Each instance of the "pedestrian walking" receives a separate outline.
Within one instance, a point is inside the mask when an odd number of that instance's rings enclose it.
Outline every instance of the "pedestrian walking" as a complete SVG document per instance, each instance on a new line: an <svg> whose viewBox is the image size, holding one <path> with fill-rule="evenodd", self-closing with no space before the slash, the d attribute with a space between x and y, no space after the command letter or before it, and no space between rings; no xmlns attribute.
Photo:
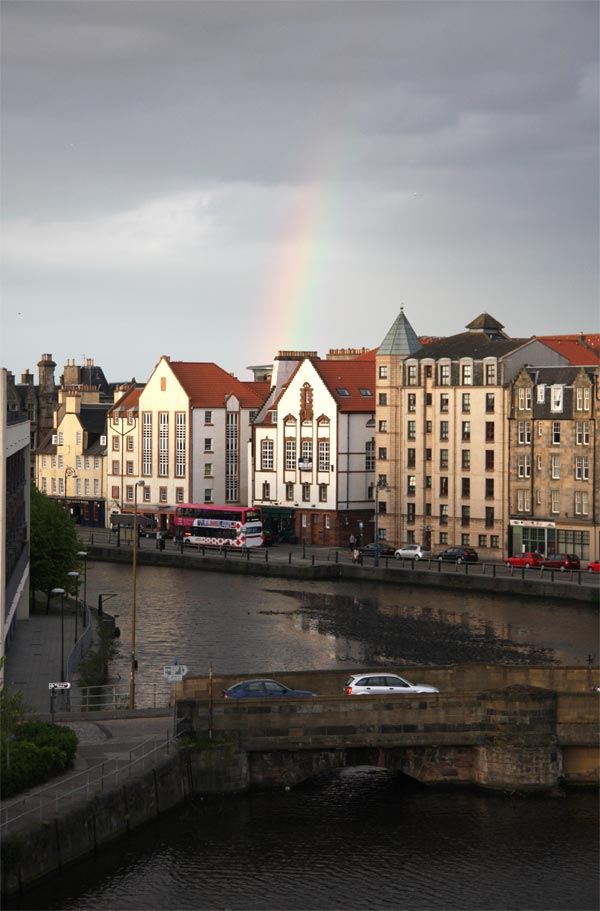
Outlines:
<svg viewBox="0 0 600 911"><path fill-rule="evenodd" d="M349 540L350 549L353 553L355 546L355 536L351 533Z"/></svg>

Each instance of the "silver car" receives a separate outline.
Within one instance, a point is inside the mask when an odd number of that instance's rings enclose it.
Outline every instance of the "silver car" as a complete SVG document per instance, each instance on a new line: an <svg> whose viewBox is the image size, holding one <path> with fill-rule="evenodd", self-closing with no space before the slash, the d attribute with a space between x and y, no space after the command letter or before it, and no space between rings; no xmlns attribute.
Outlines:
<svg viewBox="0 0 600 911"><path fill-rule="evenodd" d="M436 694L440 691L433 686L422 684L413 684L396 674L369 672L365 674L352 675L346 682L344 691L346 695L413 694Z"/></svg>
<svg viewBox="0 0 600 911"><path fill-rule="evenodd" d="M418 544L408 544L403 546L402 546L395 551L394 556L397 559L403 559L418 560L429 559L432 557L432 553Z"/></svg>

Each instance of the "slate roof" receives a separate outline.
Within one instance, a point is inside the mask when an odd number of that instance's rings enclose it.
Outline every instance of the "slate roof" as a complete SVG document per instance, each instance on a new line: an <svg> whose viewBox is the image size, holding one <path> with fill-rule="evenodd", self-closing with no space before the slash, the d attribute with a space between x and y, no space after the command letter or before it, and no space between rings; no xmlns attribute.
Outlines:
<svg viewBox="0 0 600 911"><path fill-rule="evenodd" d="M378 350L378 355L403 356L410 356L415 354L421 347L419 340L411 325L406 317L402 307L400 313L390 328Z"/></svg>
<svg viewBox="0 0 600 911"><path fill-rule="evenodd" d="M590 377L590 370L585 370L585 367L570 365L572 366L532 367L524 368L531 377L535 385L560 385L571 386L582 370Z"/></svg>
<svg viewBox="0 0 600 911"><path fill-rule="evenodd" d="M189 396L192 407L222 408L228 396L235 395L243 407L259 409L269 392L270 386L269 382L241 381L214 363L179 362L169 361L171 369Z"/></svg>
<svg viewBox="0 0 600 911"><path fill-rule="evenodd" d="M418 359L430 358L435 359L442 358L457 359L465 357L477 360L487 357L502 357L522 346L531 339L525 338L516 339L498 338L490 339L487 335L477 332L467 332L434 341L422 347L415 356Z"/></svg>

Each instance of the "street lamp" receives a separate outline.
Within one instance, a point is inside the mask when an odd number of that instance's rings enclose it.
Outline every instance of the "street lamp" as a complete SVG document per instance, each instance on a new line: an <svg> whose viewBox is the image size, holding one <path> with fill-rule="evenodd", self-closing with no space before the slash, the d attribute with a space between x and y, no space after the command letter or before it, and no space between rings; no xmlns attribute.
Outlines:
<svg viewBox="0 0 600 911"><path fill-rule="evenodd" d="M386 479L382 477L377 482L375 486L375 529L374 564L373 562L374 567L379 567L379 529L378 525L379 507L379 494L380 490L388 489Z"/></svg>
<svg viewBox="0 0 600 911"><path fill-rule="evenodd" d="M133 530L133 549L132 572L132 608L131 631L131 655L130 678L130 690L129 707L132 711L135 707L135 672L136 668L135 647L136 623L136 593L137 559L138 540L137 531L137 509L138 503L137 499L138 487L144 487L146 483L142 480L138 480L134 486L134 507Z"/></svg>
<svg viewBox="0 0 600 911"><path fill-rule="evenodd" d="M80 572L72 571L66 574L75 581L75 622L74 643L78 642L77 641L78 623L78 602L79 580Z"/></svg>
<svg viewBox="0 0 600 911"><path fill-rule="evenodd" d="M62 588L55 588L51 590L51 594L61 594L61 658L60 681L64 682L64 598L65 590Z"/></svg>
<svg viewBox="0 0 600 911"><path fill-rule="evenodd" d="M67 478L70 477L77 478L78 476L75 469L69 466L65 468L64 477L64 492L65 496L64 503L64 508L67 509Z"/></svg>
<svg viewBox="0 0 600 911"><path fill-rule="evenodd" d="M86 624L85 620L86 620L87 591L87 558L88 554L84 551L80 551L76 553L78 557L83 559L84 563L84 580L83 599L82 622L85 629Z"/></svg>

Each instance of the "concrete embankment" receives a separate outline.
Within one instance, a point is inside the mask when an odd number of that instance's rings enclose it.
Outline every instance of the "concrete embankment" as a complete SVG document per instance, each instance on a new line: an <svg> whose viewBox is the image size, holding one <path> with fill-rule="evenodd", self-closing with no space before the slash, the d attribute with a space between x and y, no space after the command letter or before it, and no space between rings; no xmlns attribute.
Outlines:
<svg viewBox="0 0 600 911"><path fill-rule="evenodd" d="M599 605L598 586L562 581L558 578L525 578L525 573L521 576L497 574L495 565L461 565L449 569L433 563L431 568L420 565L397 566L392 559L390 567L382 565L378 568L335 561L319 562L312 554L309 560L292 553L287 561L280 555L275 559L268 559L268 552L260 551L259 555L251 554L250 560L240 554L225 556L221 554L206 555L156 551L140 549L137 556L137 565L168 566L198 571L307 580L337 580L369 582L399 586L433 588L454 591L466 591L528 596L549 600L572 601ZM130 564L132 560L132 549L88 545L89 558L99 561Z"/></svg>

